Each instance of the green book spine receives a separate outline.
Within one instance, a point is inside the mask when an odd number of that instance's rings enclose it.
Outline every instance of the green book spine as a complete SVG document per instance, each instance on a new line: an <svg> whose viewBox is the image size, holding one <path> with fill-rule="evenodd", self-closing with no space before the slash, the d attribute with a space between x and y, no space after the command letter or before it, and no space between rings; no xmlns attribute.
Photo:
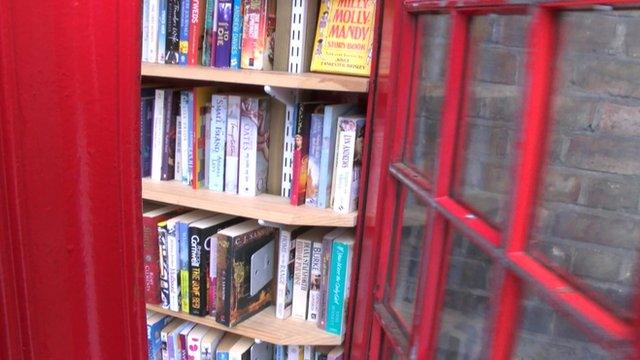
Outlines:
<svg viewBox="0 0 640 360"><path fill-rule="evenodd" d="M341 336L344 332L344 315L346 306L345 302L346 298L347 281L349 261L351 255L352 247L351 243L347 243L342 241L336 240L333 244L332 249L330 273L327 301L326 318L326 331Z"/></svg>

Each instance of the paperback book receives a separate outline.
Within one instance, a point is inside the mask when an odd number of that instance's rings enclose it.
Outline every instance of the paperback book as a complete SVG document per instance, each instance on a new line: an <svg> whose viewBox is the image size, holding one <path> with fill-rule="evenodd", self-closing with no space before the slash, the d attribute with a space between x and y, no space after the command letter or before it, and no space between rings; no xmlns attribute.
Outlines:
<svg viewBox="0 0 640 360"><path fill-rule="evenodd" d="M267 186L269 140L269 128L268 97L242 97L241 101L240 118L240 143L239 166L238 191L239 195L254 196L265 192Z"/></svg>

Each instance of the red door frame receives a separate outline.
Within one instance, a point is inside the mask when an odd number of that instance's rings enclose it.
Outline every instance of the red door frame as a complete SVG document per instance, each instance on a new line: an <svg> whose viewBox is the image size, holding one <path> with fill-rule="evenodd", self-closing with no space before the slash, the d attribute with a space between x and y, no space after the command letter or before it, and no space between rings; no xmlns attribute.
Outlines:
<svg viewBox="0 0 640 360"><path fill-rule="evenodd" d="M523 285L533 286L541 296L557 310L567 316L598 342L606 346L631 345L637 350L628 357L640 357L640 297L635 301L636 315L632 322L621 319L525 252L542 166L548 121L549 95L552 84L556 42L554 10L590 8L602 2L588 0L539 2L512 5L501 1L408 1L386 1L381 9L383 19L377 80L370 104L375 104L369 120L372 125L371 145L372 149L362 243L363 255L360 260L356 310L353 332L357 334L371 334L369 343L361 336L351 341L351 352L354 358L379 358L390 344L398 353L425 359L433 356L446 276L447 248L451 245L446 236L447 228L451 226L462 232L497 263L504 273L503 281L492 290L498 295L494 308L500 310L491 314L492 330L489 359L510 359L517 327ZM519 146L519 159L515 172L513 220L505 231L505 245L501 244L502 233L450 196L450 190L456 154L460 141L457 137L464 118L465 86L467 26L470 16L489 12L511 13L520 10L533 10L528 47L531 52L527 66L528 83L523 110L524 132L529 134ZM412 96L405 95L416 67L410 60L418 57L412 44L417 14L425 11L450 13L452 17L451 46L448 57L447 89L441 125L441 140L438 177L433 188L420 173L401 163L402 143L411 143L404 133L412 108ZM387 273L393 241L394 211L401 208L394 199L400 186L411 189L436 211L423 256L421 274L425 274L419 292L425 301L417 305L412 337L405 339L388 307L384 306L384 288L389 278ZM638 1L607 1L608 5L640 5Z"/></svg>
<svg viewBox="0 0 640 360"><path fill-rule="evenodd" d="M142 359L147 357L142 287L139 161L139 143L140 1L30 1L0 1L0 230L4 236L0 244L0 335L0 359L84 359L115 358Z"/></svg>

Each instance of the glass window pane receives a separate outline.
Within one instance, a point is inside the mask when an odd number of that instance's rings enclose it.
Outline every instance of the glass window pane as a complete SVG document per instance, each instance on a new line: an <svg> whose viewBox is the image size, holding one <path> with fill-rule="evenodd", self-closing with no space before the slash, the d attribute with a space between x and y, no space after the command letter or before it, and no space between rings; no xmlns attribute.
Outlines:
<svg viewBox="0 0 640 360"><path fill-rule="evenodd" d="M601 347L587 338L580 329L536 296L529 290L523 300L521 310L521 321L515 339L513 359L523 360L527 359L573 359L606 360L623 357L606 351Z"/></svg>
<svg viewBox="0 0 640 360"><path fill-rule="evenodd" d="M576 282L580 287L624 317L630 307L637 270L637 253L640 242L640 91L640 36L640 10L593 12L564 12L560 18L560 50L557 67L556 88L552 101L551 116L552 124L541 198L536 211L537 218L529 250L534 256Z"/></svg>
<svg viewBox="0 0 640 360"><path fill-rule="evenodd" d="M491 263L490 258L470 242L462 235L456 232L453 236L453 245L449 263L445 293L445 298L441 315L436 358L441 359L479 359L483 353L484 337L490 304L490 275Z"/></svg>
<svg viewBox="0 0 640 360"><path fill-rule="evenodd" d="M526 55L526 43L529 15L489 15L474 17L471 22L470 33L470 57L471 77L469 81L468 100L465 122L461 136L459 163L454 186L454 196L470 207L477 211L493 224L500 227L505 219L512 182L513 145L520 123Z"/></svg>
<svg viewBox="0 0 640 360"><path fill-rule="evenodd" d="M395 276L395 285L390 294L390 301L391 305L401 317L405 327L411 327L416 301L416 293L418 285L420 263L422 252L425 234L424 230L428 215L427 208L417 200L413 192L404 189L405 198L401 218L399 221L401 227L399 238L395 241L396 247L394 254L397 258L397 267L391 270L391 276Z"/></svg>
<svg viewBox="0 0 640 360"><path fill-rule="evenodd" d="M439 127L441 116L442 104L444 96L444 82L447 57L447 52L449 45L449 33L450 19L449 15L431 15L420 15L418 19L418 31L422 37L422 41L416 50L421 52L420 68L418 81L415 97L415 118L409 121L414 121L412 134L407 134L413 138L409 154L405 154L405 161L423 173L431 183L434 178L436 154L439 143Z"/></svg>

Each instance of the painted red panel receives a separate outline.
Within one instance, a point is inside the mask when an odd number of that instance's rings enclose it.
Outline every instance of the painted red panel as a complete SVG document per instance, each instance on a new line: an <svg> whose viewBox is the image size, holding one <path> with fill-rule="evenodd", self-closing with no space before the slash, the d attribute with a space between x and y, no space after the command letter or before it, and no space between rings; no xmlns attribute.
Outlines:
<svg viewBox="0 0 640 360"><path fill-rule="evenodd" d="M0 313L1 327L0 359L26 358L57 359L144 358L146 354L141 280L142 266L137 260L141 251L139 161L138 156L139 60L139 1L30 1L0 1L0 130L1 134L0 211L3 239L0 243Z"/></svg>

